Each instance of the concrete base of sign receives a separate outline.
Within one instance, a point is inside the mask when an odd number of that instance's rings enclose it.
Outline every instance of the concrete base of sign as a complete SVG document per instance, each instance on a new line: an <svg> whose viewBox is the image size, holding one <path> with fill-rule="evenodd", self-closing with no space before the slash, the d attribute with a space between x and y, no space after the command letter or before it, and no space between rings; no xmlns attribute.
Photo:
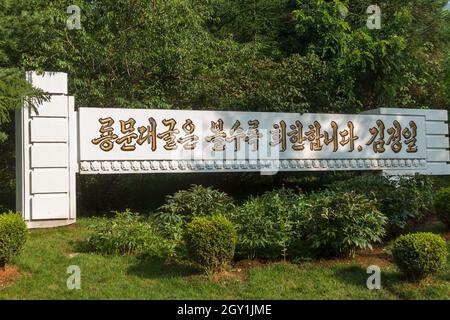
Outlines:
<svg viewBox="0 0 450 320"><path fill-rule="evenodd" d="M76 222L76 218L71 220L51 220L31 221L27 221L27 226L29 229L48 228L52 228L66 226L70 225Z"/></svg>

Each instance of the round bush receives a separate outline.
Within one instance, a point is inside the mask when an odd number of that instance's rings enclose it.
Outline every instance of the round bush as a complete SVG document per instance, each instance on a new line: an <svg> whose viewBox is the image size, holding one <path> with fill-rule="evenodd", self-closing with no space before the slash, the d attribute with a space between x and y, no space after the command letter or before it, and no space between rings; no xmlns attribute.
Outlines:
<svg viewBox="0 0 450 320"><path fill-rule="evenodd" d="M194 217L191 222L186 225L185 238L189 255L193 262L201 269L208 273L214 272L222 270L228 266L233 258L237 239L236 232L232 223L224 217L220 215L215 215L206 217Z"/></svg>
<svg viewBox="0 0 450 320"><path fill-rule="evenodd" d="M396 264L408 279L419 280L435 273L445 266L448 253L445 240L438 235L431 233L413 233L398 237L393 243L392 252L393 257Z"/></svg>
<svg viewBox="0 0 450 320"><path fill-rule="evenodd" d="M28 232L26 224L21 215L18 214L11 211L1 214L0 215L0 268L4 268L6 264L10 262L13 257L19 254L25 243L27 238Z"/></svg>
<svg viewBox="0 0 450 320"><path fill-rule="evenodd" d="M436 213L439 219L445 224L448 229L450 229L450 187L448 187L440 190L435 196L435 203L434 201L435 209Z"/></svg>

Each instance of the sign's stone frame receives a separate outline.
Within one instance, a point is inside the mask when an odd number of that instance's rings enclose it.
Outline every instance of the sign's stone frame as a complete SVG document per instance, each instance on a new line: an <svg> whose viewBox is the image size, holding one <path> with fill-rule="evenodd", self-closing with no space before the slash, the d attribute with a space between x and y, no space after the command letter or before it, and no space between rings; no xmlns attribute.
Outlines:
<svg viewBox="0 0 450 320"><path fill-rule="evenodd" d="M409 175L417 173L432 175L450 175L448 125L448 115L446 110L432 110L381 108L360 113L368 115L423 117L426 131L426 158L421 157L408 159L287 159L264 160L252 159L230 161L226 160L184 160L180 159L160 160L127 160L101 161L80 159L80 115L75 109L74 97L68 94L67 73L49 72L39 75L35 72L27 72L27 79L32 85L49 93L52 98L36 108L25 106L16 112L16 210L21 212L29 228L41 228L67 225L76 221L76 174L160 173L165 172L195 172L262 171L341 170L377 170L386 175Z"/></svg>

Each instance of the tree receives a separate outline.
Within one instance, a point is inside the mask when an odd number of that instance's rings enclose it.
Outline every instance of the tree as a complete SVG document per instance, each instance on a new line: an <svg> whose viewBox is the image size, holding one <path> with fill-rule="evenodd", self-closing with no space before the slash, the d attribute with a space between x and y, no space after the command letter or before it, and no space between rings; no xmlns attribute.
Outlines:
<svg viewBox="0 0 450 320"><path fill-rule="evenodd" d="M440 35L441 28L449 24L443 9L445 1L441 0L426 1L422 0L406 1L379 1L382 14L382 26L380 30L369 30L366 25L366 9L372 4L369 0L351 1L331 1L315 0L313 1L301 1L299 7L295 12L298 39L303 45L300 53L315 52L331 65L335 72L334 83L347 84L342 88L348 93L349 101L356 102L357 109L385 106L394 107L426 107L449 106L450 101L444 97L449 84L444 79L445 57L444 51L445 43ZM343 10L348 13L345 17L341 16ZM341 91L337 86L336 91ZM346 108L351 107L347 103Z"/></svg>

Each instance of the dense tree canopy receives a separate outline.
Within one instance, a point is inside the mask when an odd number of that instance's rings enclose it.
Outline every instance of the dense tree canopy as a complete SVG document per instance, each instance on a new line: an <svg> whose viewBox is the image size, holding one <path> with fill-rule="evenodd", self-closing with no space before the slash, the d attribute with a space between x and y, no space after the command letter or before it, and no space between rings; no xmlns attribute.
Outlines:
<svg viewBox="0 0 450 320"><path fill-rule="evenodd" d="M16 105L17 101L4 101L12 94L8 88L22 71L29 69L66 71L71 75L70 92L77 96L78 106L110 106L131 107L237 109L303 111L352 111L380 106L449 107L448 64L449 13L443 10L446 0L399 0L379 1L382 22L380 30L369 30L366 25L370 0L346 1L309 0L305 1L277 0L196 0L86 1L0 0L0 21L1 110L7 110L6 104ZM70 14L65 11L70 3L81 8L81 29L70 30L65 26ZM28 93L25 85L15 86L19 94Z"/></svg>
<svg viewBox="0 0 450 320"><path fill-rule="evenodd" d="M24 70L63 71L69 73L69 92L77 98L77 106L146 108L172 108L304 112L356 112L377 107L399 107L450 108L450 10L444 10L447 0L377 0L381 12L381 29L369 29L366 24L371 0L104 0L0 0L0 139L5 140L7 132L12 133L12 110L21 105L24 97L44 97L24 81ZM12 141L0 144L2 170L10 172ZM69 29L66 22L74 14L66 11L69 4L81 8L80 29Z"/></svg>

